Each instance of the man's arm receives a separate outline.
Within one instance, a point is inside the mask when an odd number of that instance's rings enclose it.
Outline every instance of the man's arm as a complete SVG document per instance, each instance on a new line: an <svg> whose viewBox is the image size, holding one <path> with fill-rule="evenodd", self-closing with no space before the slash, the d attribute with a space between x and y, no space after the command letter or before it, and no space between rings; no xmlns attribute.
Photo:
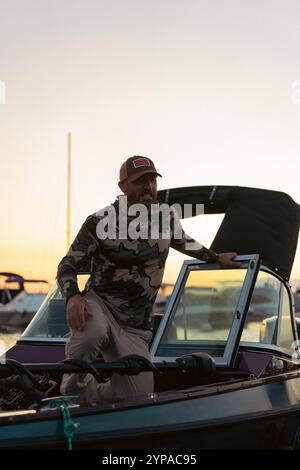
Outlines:
<svg viewBox="0 0 300 470"><path fill-rule="evenodd" d="M93 216L89 216L82 226L70 248L67 254L59 264L57 274L57 279L63 295L66 299L67 303L67 320L69 325L72 330L81 330L84 328L87 316L93 316L91 308L85 298L81 296L77 282L77 275L81 267L89 262L99 245L99 242L96 236L96 224Z"/></svg>
<svg viewBox="0 0 300 470"><path fill-rule="evenodd" d="M80 293L77 282L77 275L81 267L87 264L91 259L99 245L99 241L96 236L94 216L89 216L84 223L81 228L71 246L68 252L60 262L58 266L57 276L57 280L63 295L68 302L69 298Z"/></svg>

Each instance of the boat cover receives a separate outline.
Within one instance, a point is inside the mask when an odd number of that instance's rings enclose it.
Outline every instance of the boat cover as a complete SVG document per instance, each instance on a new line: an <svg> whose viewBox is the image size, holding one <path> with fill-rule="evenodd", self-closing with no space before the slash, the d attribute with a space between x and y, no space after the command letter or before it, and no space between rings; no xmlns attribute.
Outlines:
<svg viewBox="0 0 300 470"><path fill-rule="evenodd" d="M211 245L211 249L217 252L227 252L234 251L240 254L252 254L257 253L261 255L265 265L276 271L284 278L289 278L296 252L300 221L300 206L289 196L283 192L261 189L233 186L194 186L162 190L158 192L159 202L165 202L171 205L175 203L180 204L183 209L183 204L204 204L204 214L226 214ZM196 206L193 214L196 215Z"/></svg>

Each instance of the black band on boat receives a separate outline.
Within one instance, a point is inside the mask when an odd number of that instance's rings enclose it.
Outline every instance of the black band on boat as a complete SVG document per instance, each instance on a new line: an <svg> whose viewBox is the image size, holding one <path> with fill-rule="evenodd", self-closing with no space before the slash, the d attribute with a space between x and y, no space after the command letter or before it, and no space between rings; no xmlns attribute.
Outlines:
<svg viewBox="0 0 300 470"><path fill-rule="evenodd" d="M82 359L75 358L73 359L67 359L61 362L64 364L67 364L74 365L82 369L82 371L91 373L97 381L98 383L102 383L106 382L110 380L110 375L112 374L106 373L107 374L102 374L98 371L97 371L93 365L87 362Z"/></svg>

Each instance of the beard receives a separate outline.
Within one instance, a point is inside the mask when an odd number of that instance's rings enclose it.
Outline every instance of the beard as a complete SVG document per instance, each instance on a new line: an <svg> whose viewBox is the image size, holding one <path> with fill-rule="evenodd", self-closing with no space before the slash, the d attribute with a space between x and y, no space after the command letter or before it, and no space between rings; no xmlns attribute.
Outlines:
<svg viewBox="0 0 300 470"><path fill-rule="evenodd" d="M152 206L150 205L156 203L157 203L157 194L149 191L145 191L144 193L131 195L129 197L127 194L129 205L135 204L143 204L148 207Z"/></svg>

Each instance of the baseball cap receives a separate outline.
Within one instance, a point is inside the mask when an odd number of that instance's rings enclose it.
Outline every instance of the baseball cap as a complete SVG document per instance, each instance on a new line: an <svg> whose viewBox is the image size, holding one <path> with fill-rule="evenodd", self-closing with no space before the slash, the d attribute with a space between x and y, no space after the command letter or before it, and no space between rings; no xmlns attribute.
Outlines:
<svg viewBox="0 0 300 470"><path fill-rule="evenodd" d="M149 173L154 174L161 177L161 176L157 171L152 160L149 158L141 156L134 156L127 159L122 165L120 169L120 174L119 178L120 182L124 181L127 178L133 182L140 177L144 175Z"/></svg>

